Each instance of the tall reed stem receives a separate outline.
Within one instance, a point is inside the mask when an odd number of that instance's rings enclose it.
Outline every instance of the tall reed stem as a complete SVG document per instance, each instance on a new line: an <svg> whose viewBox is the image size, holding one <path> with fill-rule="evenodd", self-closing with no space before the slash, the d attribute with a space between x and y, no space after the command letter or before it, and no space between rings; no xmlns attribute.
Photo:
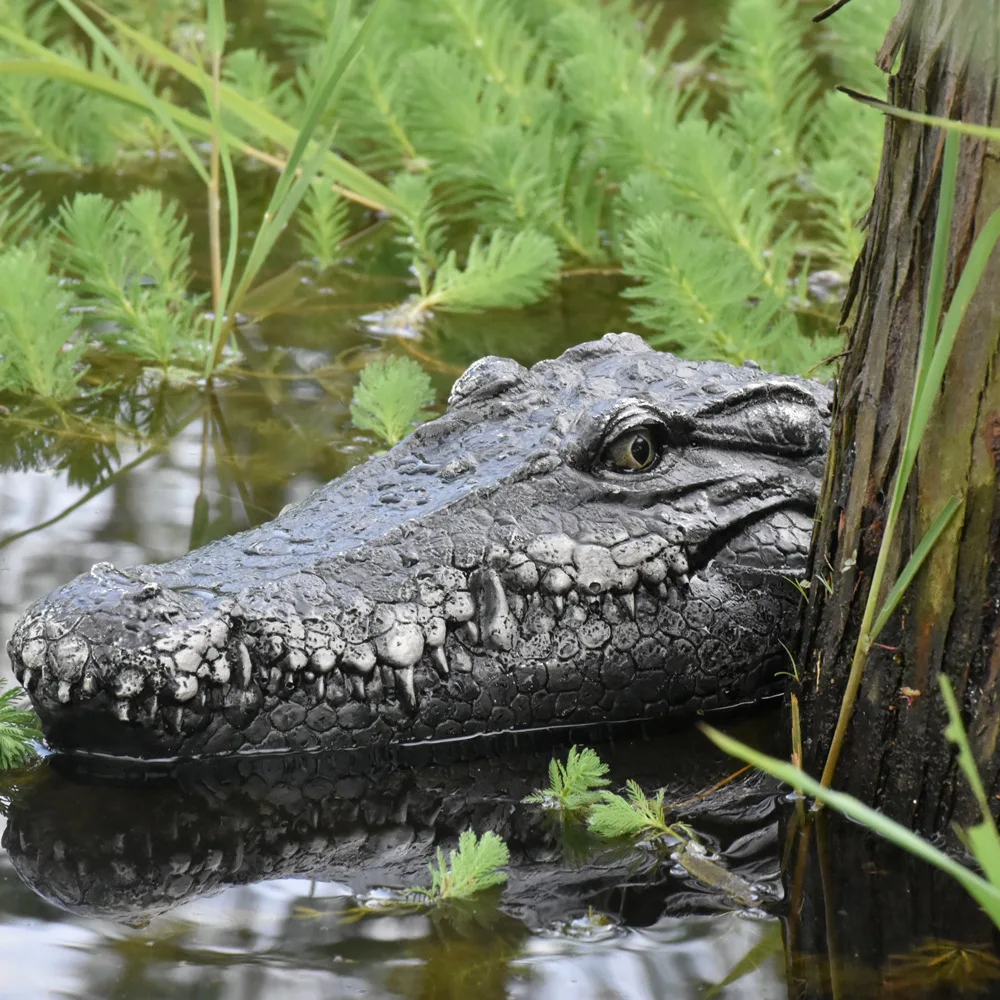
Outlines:
<svg viewBox="0 0 1000 1000"><path fill-rule="evenodd" d="M220 137L218 125L220 110L220 94L222 51L214 48L211 54L212 98L213 106L210 163L210 178L208 186L208 214L213 312L217 318L224 313L226 304L222 299L221 196L220 188L221 172Z"/></svg>

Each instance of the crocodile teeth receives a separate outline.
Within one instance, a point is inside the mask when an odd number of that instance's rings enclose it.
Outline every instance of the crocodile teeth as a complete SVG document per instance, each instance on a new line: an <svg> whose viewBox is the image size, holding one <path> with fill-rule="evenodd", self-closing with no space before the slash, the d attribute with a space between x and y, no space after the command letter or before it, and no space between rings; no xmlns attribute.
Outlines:
<svg viewBox="0 0 1000 1000"><path fill-rule="evenodd" d="M433 647L432 656L432 660L439 675L443 678L449 676L449 664L443 646Z"/></svg>
<svg viewBox="0 0 1000 1000"><path fill-rule="evenodd" d="M324 649L317 649L312 655L310 659L311 664L321 673L329 672L337 664L337 658L334 652L330 649L322 648Z"/></svg>
<svg viewBox="0 0 1000 1000"><path fill-rule="evenodd" d="M237 686L245 689L249 687L252 677L252 664L249 653L245 643L239 642L236 649L237 657L237 663L232 673L232 677Z"/></svg>
<svg viewBox="0 0 1000 1000"><path fill-rule="evenodd" d="M516 620L510 611L506 595L496 570L491 568L478 574L476 582L478 586L477 605L479 609L479 622L484 644L488 649L507 651L512 650L516 628Z"/></svg>
<svg viewBox="0 0 1000 1000"><path fill-rule="evenodd" d="M172 694L176 701L181 702L185 702L191 700L198 693L199 687L197 678L189 674L184 674L174 678L172 689Z"/></svg>
<svg viewBox="0 0 1000 1000"><path fill-rule="evenodd" d="M636 616L635 597L633 593L627 593L620 595L620 599L629 617L634 620Z"/></svg>
<svg viewBox="0 0 1000 1000"><path fill-rule="evenodd" d="M359 673L369 675L376 665L376 655L371 643L365 643L346 646L342 658L343 665Z"/></svg>
<svg viewBox="0 0 1000 1000"><path fill-rule="evenodd" d="M414 623L400 623L395 625L375 640L375 649L379 660L397 668L410 668L419 661L424 649L424 634L420 626Z"/></svg>
<svg viewBox="0 0 1000 1000"><path fill-rule="evenodd" d="M362 700L366 699L366 689L364 681L358 674L348 674L346 676L355 697Z"/></svg>
<svg viewBox="0 0 1000 1000"><path fill-rule="evenodd" d="M417 711L417 702L414 685L414 674L412 665L396 673L396 689L401 701L411 713Z"/></svg>
<svg viewBox="0 0 1000 1000"><path fill-rule="evenodd" d="M70 702L72 693L72 685L70 681L59 681L57 696L60 703L67 704Z"/></svg>

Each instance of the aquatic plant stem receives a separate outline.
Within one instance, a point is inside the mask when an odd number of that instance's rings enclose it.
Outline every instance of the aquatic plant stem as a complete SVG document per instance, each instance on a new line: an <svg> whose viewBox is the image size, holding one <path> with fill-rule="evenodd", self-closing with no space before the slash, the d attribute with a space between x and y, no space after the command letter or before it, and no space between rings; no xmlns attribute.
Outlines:
<svg viewBox="0 0 1000 1000"><path fill-rule="evenodd" d="M214 317L224 315L225 305L222 298L221 206L220 189L221 168L220 139L218 124L219 102L219 86L221 79L222 52L214 48L211 55L212 91L213 112L212 117L212 134L208 194L208 210L212 297Z"/></svg>

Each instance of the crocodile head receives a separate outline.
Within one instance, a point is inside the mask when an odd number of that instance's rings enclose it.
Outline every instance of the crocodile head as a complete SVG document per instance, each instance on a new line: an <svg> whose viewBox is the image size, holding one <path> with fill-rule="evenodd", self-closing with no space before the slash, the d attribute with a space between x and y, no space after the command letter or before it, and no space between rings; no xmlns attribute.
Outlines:
<svg viewBox="0 0 1000 1000"><path fill-rule="evenodd" d="M357 746L461 737L494 731L666 716L748 700L771 679L797 626L797 593L788 580L803 571L828 437L830 390L816 383L713 362L693 363L653 351L638 337L624 333L579 346L527 369L508 359L484 358L456 381L446 414L259 528L213 543L170 563L120 570L103 563L32 606L14 629L7 651L54 747L147 758Z"/></svg>

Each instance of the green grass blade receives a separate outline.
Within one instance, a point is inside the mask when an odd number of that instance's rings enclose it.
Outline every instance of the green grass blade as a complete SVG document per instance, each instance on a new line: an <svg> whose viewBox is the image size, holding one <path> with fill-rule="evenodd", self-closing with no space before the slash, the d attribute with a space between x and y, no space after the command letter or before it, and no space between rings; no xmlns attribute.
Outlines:
<svg viewBox="0 0 1000 1000"><path fill-rule="evenodd" d="M278 146L294 148L301 132L275 115L223 83L219 89L221 103L224 110L235 115L256 131ZM399 215L402 205L390 189L333 152L328 150L322 169L329 177L362 197L373 206ZM103 15L119 34L133 42L158 63L167 67L203 90L206 75L202 68L128 25L110 13L102 11ZM365 32L366 21L358 31ZM379 8L385 4L380 0ZM371 12L377 13L375 6Z"/></svg>
<svg viewBox="0 0 1000 1000"><path fill-rule="evenodd" d="M215 53L221 53L225 50L226 32L226 21L224 0L207 0L206 40L209 51Z"/></svg>
<svg viewBox="0 0 1000 1000"><path fill-rule="evenodd" d="M912 831L847 794L831 790L789 763L759 752L709 726L701 725L702 732L719 748L813 797L903 849L929 863L957 880L982 907L996 926L1000 929L1000 889L959 863Z"/></svg>
<svg viewBox="0 0 1000 1000"><path fill-rule="evenodd" d="M143 97L127 86L102 74L96 73L54 55L46 60L0 60L0 75L20 75L64 80L134 107L146 109L147 105ZM161 102L179 126L203 139L211 140L213 133L212 121L169 102ZM341 183L350 186L353 191L375 204L350 178L356 175L364 179L368 176L329 152L322 169L327 170ZM225 137L229 149L235 149L252 158L260 158L261 152L226 130ZM343 164L347 171L338 170L333 160ZM282 127L294 137L295 131L282 123Z"/></svg>
<svg viewBox="0 0 1000 1000"><path fill-rule="evenodd" d="M275 189L265 218L269 218L282 202L291 187L295 172L302 161L319 125L321 119L340 84L346 71L357 56L365 39L385 9L385 0L376 0L354 38L341 58L323 77L310 96L302 124ZM336 39L347 27L346 21L347 5L338 4L335 13L336 20L331 26L321 62L328 66L335 52Z"/></svg>
<svg viewBox="0 0 1000 1000"><path fill-rule="evenodd" d="M949 724L945 731L945 736L957 746L959 765L978 803L982 817L981 823L964 831L968 845L990 882L995 885L1000 885L1000 836L993 818L986 792L962 722L960 709L948 676L940 673L939 682L949 717Z"/></svg>
<svg viewBox="0 0 1000 1000"><path fill-rule="evenodd" d="M992 141L1000 141L1000 128L993 127L930 115L895 106L877 97L843 86L837 86L838 90L860 103L894 117L922 124L938 127L957 134L986 139Z"/></svg>
<svg viewBox="0 0 1000 1000"><path fill-rule="evenodd" d="M0 60L0 74L10 75L36 76L51 79L61 79L136 107L146 108L147 104L142 96L116 80L77 65L67 60L54 57L48 59L32 60L24 59ZM180 110L172 107L171 114L177 119L176 112ZM187 113L194 120L197 116ZM5 37L1 30L0 37Z"/></svg>
<svg viewBox="0 0 1000 1000"><path fill-rule="evenodd" d="M19 32L14 31L0 23L0 38L14 47L32 55L38 59L46 61L54 57L52 51L44 45Z"/></svg>
<svg viewBox="0 0 1000 1000"><path fill-rule="evenodd" d="M209 184L209 176L200 158L178 125L162 100L152 90L133 66L113 43L72 0L56 0L59 5L89 37L93 43L116 68L129 87L142 97L144 105L154 114L164 128L168 131L183 154L204 183Z"/></svg>
<svg viewBox="0 0 1000 1000"><path fill-rule="evenodd" d="M228 310L236 311L270 253L275 243L324 163L327 145L332 141L333 131L331 130L306 164L299 172L290 190L285 193L280 203L276 204L274 199L265 214L265 219L258 232L240 280L232 297ZM286 168L287 173L293 172Z"/></svg>
<svg viewBox="0 0 1000 1000"><path fill-rule="evenodd" d="M238 254L239 238L239 206L238 189L227 135L222 124L218 96L219 80L205 76L208 88L204 93L213 128L213 142L218 144L218 154L227 193L228 231L227 253L220 286L219 303L215 303L211 335L211 349L206 360L205 377L208 378L218 361L229 327L227 319L229 312L228 307ZM224 0L208 0L208 40L213 52L221 58L225 45L226 26Z"/></svg>
<svg viewBox="0 0 1000 1000"><path fill-rule="evenodd" d="M948 136L945 144L938 212L924 320L918 352L917 369L910 412L904 437L902 456L891 494L887 523L895 526L916 457L934 396L925 397L932 359L936 350L943 294L951 220L953 213L957 180L958 136Z"/></svg>
<svg viewBox="0 0 1000 1000"><path fill-rule="evenodd" d="M947 265L947 254L957 186L957 168L960 138L956 133L948 133L945 138L938 208L923 326L918 347L917 373L914 394L914 400L920 397L926 378L932 347L936 342L939 330Z"/></svg>
<svg viewBox="0 0 1000 1000"><path fill-rule="evenodd" d="M870 633L872 643L876 640L878 635L896 609L906 591L940 536L964 501L954 496L947 504L927 531L910 557L880 609Z"/></svg>
<svg viewBox="0 0 1000 1000"><path fill-rule="evenodd" d="M981 280L1000 235L1000 208L991 215L979 234L970 252L944 320L930 361L920 397L914 401L914 415L912 423L912 432L918 442L922 437L944 377L944 373L954 345L955 340L969 304ZM912 468L914 455L909 461L909 467L905 464L908 456L904 454L904 462L900 470Z"/></svg>
<svg viewBox="0 0 1000 1000"><path fill-rule="evenodd" d="M233 295L229 310L236 311L278 238L326 160L333 137L332 130L322 138L308 162L300 171L299 166L312 142L321 118L333 98L347 71L386 9L387 0L376 0L346 50L311 96L303 124L273 193L240 280ZM326 48L327 58L333 55L337 25L335 25Z"/></svg>

